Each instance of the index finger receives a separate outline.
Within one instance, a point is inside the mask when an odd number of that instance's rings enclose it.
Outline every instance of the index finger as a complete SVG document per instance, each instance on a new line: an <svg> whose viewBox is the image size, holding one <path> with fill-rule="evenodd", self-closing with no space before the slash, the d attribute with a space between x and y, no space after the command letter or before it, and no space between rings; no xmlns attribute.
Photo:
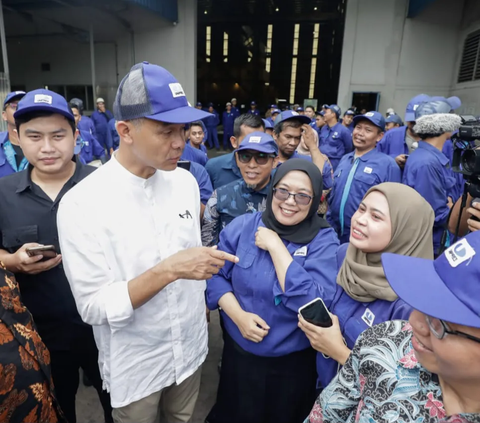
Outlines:
<svg viewBox="0 0 480 423"><path fill-rule="evenodd" d="M212 250L214 249L210 250L210 255L215 258L222 260L229 261L233 263L237 263L239 262L239 258L233 255L220 250Z"/></svg>

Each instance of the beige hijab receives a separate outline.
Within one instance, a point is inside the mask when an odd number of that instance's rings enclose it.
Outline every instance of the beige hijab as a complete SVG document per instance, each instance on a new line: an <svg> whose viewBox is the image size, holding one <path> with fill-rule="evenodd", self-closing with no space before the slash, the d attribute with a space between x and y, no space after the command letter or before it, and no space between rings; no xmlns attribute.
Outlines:
<svg viewBox="0 0 480 423"><path fill-rule="evenodd" d="M402 255L429 259L433 259L433 236L432 232L434 221L434 212L430 205L424 200L422 196L413 189L403 184L387 182L373 187L365 194L364 198L374 191L382 192L388 201L392 228L392 238L385 250L377 253L365 253L350 244L348 247L345 259L337 277L337 283L342 286L350 297L361 302L369 302L379 299L393 301L398 298L386 279L381 261L381 254L387 252Z"/></svg>

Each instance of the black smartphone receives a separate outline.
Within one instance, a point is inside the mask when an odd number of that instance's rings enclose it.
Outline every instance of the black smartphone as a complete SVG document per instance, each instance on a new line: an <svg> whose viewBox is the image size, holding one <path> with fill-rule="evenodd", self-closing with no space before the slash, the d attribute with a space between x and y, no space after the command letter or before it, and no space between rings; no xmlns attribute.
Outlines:
<svg viewBox="0 0 480 423"><path fill-rule="evenodd" d="M333 323L329 312L322 299L321 298L317 298L301 307L300 306L299 312L306 321L320 327L331 327Z"/></svg>
<svg viewBox="0 0 480 423"><path fill-rule="evenodd" d="M45 245L47 246L32 247L28 248L25 250L27 254L29 257L33 257L38 255L42 255L43 257L41 261L45 261L53 258L57 256L57 253L54 245Z"/></svg>
<svg viewBox="0 0 480 423"><path fill-rule="evenodd" d="M188 171L190 171L191 164L190 161L178 161L177 166L178 164L178 167L182 168Z"/></svg>

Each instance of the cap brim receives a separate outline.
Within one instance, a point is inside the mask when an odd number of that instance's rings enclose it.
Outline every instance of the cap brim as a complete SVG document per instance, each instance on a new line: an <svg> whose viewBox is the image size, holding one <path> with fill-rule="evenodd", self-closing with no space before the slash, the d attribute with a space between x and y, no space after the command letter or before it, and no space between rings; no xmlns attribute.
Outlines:
<svg viewBox="0 0 480 423"><path fill-rule="evenodd" d="M46 105L38 104L26 107L23 107L19 110L14 113L14 119L18 118L23 115L31 112L42 111L50 112L55 114L59 114L65 117L71 121L76 121L73 115L69 113L62 109Z"/></svg>
<svg viewBox="0 0 480 423"><path fill-rule="evenodd" d="M308 116L302 115L296 115L289 117L282 120L283 121L287 121L292 119L296 119L301 121L301 122L306 124L310 124L311 120Z"/></svg>
<svg viewBox="0 0 480 423"><path fill-rule="evenodd" d="M480 317L474 313L449 290L434 268L434 261L420 258L404 256L388 253L384 253L381 258L386 277L392 288L400 298L415 309L427 315L458 324L473 327L480 327Z"/></svg>
<svg viewBox="0 0 480 423"><path fill-rule="evenodd" d="M367 120L369 121L378 128L383 131L385 131L385 128L383 128L380 126L378 124L368 117L364 115L360 115L355 117L354 116L353 123L355 126L359 121L363 120Z"/></svg>
<svg viewBox="0 0 480 423"><path fill-rule="evenodd" d="M415 113L413 112L407 112L405 115L405 122L412 122L416 120Z"/></svg>
<svg viewBox="0 0 480 423"><path fill-rule="evenodd" d="M153 115L147 116L145 118L162 122L175 124L188 123L203 119L213 115L209 113L189 106L185 106L183 107L164 112Z"/></svg>
<svg viewBox="0 0 480 423"><path fill-rule="evenodd" d="M14 95L4 101L4 107L9 103L15 100L16 99L21 99L27 94L25 93L21 94Z"/></svg>
<svg viewBox="0 0 480 423"><path fill-rule="evenodd" d="M245 146L240 145L235 151L236 152L246 150L251 150L267 154L273 154L277 155L277 151L272 151L272 149L267 147L256 145L254 146L249 144Z"/></svg>

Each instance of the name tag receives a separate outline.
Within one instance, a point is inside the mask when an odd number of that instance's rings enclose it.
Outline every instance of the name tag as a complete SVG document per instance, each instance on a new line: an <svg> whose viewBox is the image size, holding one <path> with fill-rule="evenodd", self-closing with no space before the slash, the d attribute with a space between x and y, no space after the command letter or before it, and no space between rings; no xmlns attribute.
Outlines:
<svg viewBox="0 0 480 423"><path fill-rule="evenodd" d="M85 146L89 146L89 142L87 141L85 141L84 144Z"/></svg>
<svg viewBox="0 0 480 423"><path fill-rule="evenodd" d="M365 167L364 169L364 173L371 174L373 170L371 167Z"/></svg>
<svg viewBox="0 0 480 423"><path fill-rule="evenodd" d="M375 317L375 315L367 308L364 313L362 317L362 320L370 327L372 327Z"/></svg>
<svg viewBox="0 0 480 423"><path fill-rule="evenodd" d="M306 256L307 254L307 246L304 246L295 251L294 256Z"/></svg>

